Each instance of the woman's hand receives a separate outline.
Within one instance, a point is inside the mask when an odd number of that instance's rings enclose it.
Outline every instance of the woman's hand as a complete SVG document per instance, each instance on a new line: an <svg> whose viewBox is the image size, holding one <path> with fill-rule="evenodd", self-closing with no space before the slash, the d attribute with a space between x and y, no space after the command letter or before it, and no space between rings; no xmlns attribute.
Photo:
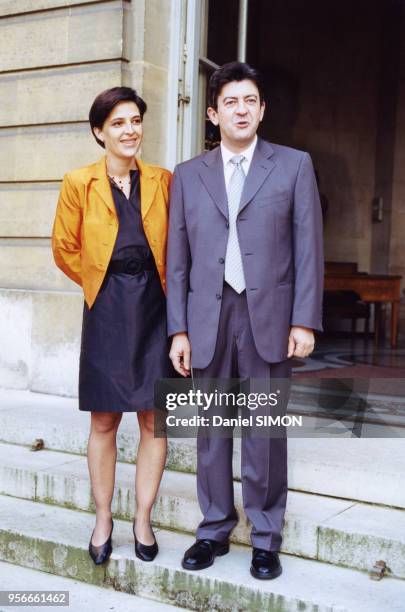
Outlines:
<svg viewBox="0 0 405 612"><path fill-rule="evenodd" d="M82 207L80 197L78 193L77 187L69 174L66 174L63 180L59 197L52 233L52 249L56 265L73 281L82 286L81 243Z"/></svg>
<svg viewBox="0 0 405 612"><path fill-rule="evenodd" d="M187 334L184 332L174 334L169 355L175 370L184 377L190 376L191 360L191 349L189 340Z"/></svg>

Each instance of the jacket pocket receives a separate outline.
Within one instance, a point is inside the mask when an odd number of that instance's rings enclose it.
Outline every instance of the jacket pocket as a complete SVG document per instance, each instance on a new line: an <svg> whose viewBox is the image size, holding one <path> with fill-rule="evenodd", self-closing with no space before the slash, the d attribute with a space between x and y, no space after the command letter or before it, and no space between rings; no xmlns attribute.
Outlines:
<svg viewBox="0 0 405 612"><path fill-rule="evenodd" d="M283 203L287 203L289 202L289 198L286 194L285 196L278 196L266 198L261 198L257 200L255 200L255 203L260 207L262 207L271 206Z"/></svg>

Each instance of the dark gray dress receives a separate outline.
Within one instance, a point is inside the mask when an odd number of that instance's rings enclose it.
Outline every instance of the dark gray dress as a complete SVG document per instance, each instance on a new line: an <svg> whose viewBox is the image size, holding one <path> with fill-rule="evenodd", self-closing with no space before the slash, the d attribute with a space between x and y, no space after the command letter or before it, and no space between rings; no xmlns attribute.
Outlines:
<svg viewBox="0 0 405 612"><path fill-rule="evenodd" d="M119 188L112 184L112 192L119 220L119 229L111 260L114 262L132 257L149 262L148 268L134 274L108 271L92 309L84 305L79 377L79 410L102 412L130 412L154 408L154 384L157 379L171 377L173 373L168 351L165 298L158 273L143 228L141 215L139 171L131 171L131 191L129 201Z"/></svg>

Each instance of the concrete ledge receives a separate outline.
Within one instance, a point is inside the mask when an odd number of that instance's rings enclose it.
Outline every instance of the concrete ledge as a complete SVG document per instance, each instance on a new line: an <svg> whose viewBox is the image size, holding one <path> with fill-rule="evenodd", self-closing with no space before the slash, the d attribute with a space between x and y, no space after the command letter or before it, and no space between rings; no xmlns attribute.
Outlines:
<svg viewBox="0 0 405 612"><path fill-rule="evenodd" d="M46 448L81 455L86 455L90 420L90 413L80 412L76 399L62 397L24 391L5 390L0 388L0 441L23 445L31 445L33 440L37 438L44 439ZM128 413L123 415L117 438L118 460L126 462L135 462L139 438L136 415ZM188 472L194 472L196 467L195 440L170 440L167 464L172 469ZM237 447L235 451L236 473L240 474L238 462L239 452Z"/></svg>
<svg viewBox="0 0 405 612"><path fill-rule="evenodd" d="M32 356L30 387L33 391L44 391L48 393L60 393L64 395L77 395L80 341L80 334L83 306L83 297L79 294L63 294L59 293L47 294L40 292L33 296Z"/></svg>
<svg viewBox="0 0 405 612"><path fill-rule="evenodd" d="M405 447L402 439L292 439L288 441L289 455L289 489L294 490L397 507L405 509L405 490L397 484L403 480L403 467L405 463ZM44 438L46 448L77 454L86 454L90 414L78 411L77 400L22 391L0 390L0 441L29 446L36 437ZM195 439L169 440L169 448L167 466L171 469L184 472L195 472L196 466ZM119 461L131 462L135 460L138 441L138 431L135 415L127 413L123 415L117 439ZM234 446L234 477L240 480L240 440L236 439ZM378 465L369 458L378 455Z"/></svg>
<svg viewBox="0 0 405 612"><path fill-rule="evenodd" d="M290 491L288 499L282 551L288 553L357 569L369 570L378 559L384 559L394 576L405 578L405 513L402 511ZM8 495L80 510L94 511L86 459L51 451L30 452L27 448L14 445L0 444L0 493ZM154 523L160 527L193 533L202 518L196 496L196 480L195 475L165 470L153 514ZM135 467L120 462L117 466L116 486L113 503L113 516L131 521L135 515L134 486ZM232 542L250 545L250 527L243 510L241 486L238 481L235 485L235 503L240 518L239 523L232 535Z"/></svg>
<svg viewBox="0 0 405 612"><path fill-rule="evenodd" d="M31 291L13 291L0 289L0 318L7 323L1 326L0 335L0 343L3 348L0 363L0 385L20 389L30 388L34 390L60 393L68 395L77 395L78 363L81 318L83 299L79 293L47 293Z"/></svg>
<svg viewBox="0 0 405 612"><path fill-rule="evenodd" d="M160 550L155 562L147 564L135 558L130 524L115 520L113 539L114 550L107 567L96 567L89 559L87 549L94 519L90 514L4 497L0 507L0 559L40 570L85 581L91 584L113 586L118 590L200 611L217 610L228 612L235 610L279 612L305 610L309 612L380 612L384 610L401 612L404 589L403 582L388 577L380 583L370 581L367 574L282 554L283 574L275 581L257 581L249 575L250 553L245 547L233 545L229 554L216 560L214 566L200 572L185 572L179 564L183 553L194 541L193 537L162 530L156 532Z"/></svg>
<svg viewBox="0 0 405 612"><path fill-rule="evenodd" d="M0 562L0 589L5 590L21 590L23 584L24 590L41 591L69 591L69 608L75 612L89 612L89 610L97 610L97 612L110 612L116 610L120 612L133 612L137 610L144 612L173 612L185 609L149 600L125 593L121 593L111 588L100 587L76 580L65 578L47 573L26 568L10 563ZM32 612L32 606L19 606L19 611ZM1 612L7 612L8 608Z"/></svg>
<svg viewBox="0 0 405 612"><path fill-rule="evenodd" d="M29 373L31 361L32 306L32 294L24 292L5 292L0 289L0 317L3 323L0 328L0 344L2 348L0 363L0 384L15 389L24 389L28 387Z"/></svg>

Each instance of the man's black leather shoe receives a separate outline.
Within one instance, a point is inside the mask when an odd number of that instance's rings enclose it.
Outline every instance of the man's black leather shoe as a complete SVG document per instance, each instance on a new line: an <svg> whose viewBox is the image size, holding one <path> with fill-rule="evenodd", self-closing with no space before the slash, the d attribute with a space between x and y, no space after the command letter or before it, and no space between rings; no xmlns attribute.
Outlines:
<svg viewBox="0 0 405 612"><path fill-rule="evenodd" d="M264 580L273 579L279 576L282 572L282 566L281 566L278 553L274 551L268 551L257 548L253 548L252 559L252 564L250 570L251 575L256 578Z"/></svg>
<svg viewBox="0 0 405 612"><path fill-rule="evenodd" d="M106 562L109 558L112 552L112 533L114 524L112 520L112 524L110 534L108 538L104 544L98 546L92 545L92 536L89 543L89 554L93 561L96 565L100 565ZM94 529L92 535L93 537Z"/></svg>
<svg viewBox="0 0 405 612"><path fill-rule="evenodd" d="M214 562L216 556L221 556L227 554L229 551L229 542L220 542L208 539L199 539L185 553L182 562L182 568L189 570L201 570L211 566Z"/></svg>

